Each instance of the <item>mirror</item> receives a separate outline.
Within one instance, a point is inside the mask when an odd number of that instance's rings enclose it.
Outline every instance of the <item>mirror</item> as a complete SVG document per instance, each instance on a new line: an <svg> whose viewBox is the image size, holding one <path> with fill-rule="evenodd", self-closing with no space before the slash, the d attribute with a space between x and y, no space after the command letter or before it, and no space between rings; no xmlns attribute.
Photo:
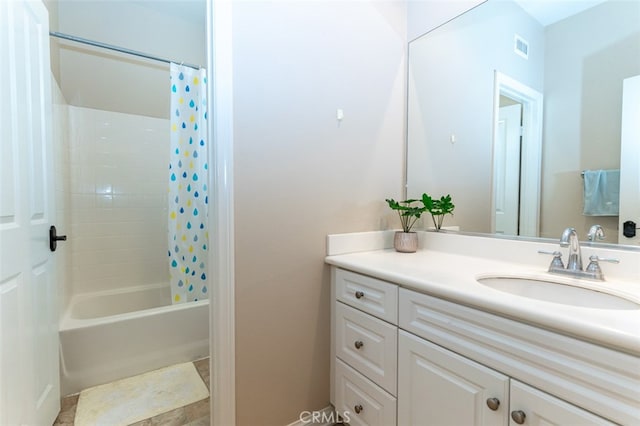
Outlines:
<svg viewBox="0 0 640 426"><path fill-rule="evenodd" d="M407 162L407 198L418 198L424 191L435 196L451 194L456 207L453 217L448 216L444 225L455 226L464 232L493 233L558 239L565 227L574 226L583 240L592 224L601 224L607 236L604 242L618 243L618 216L583 216L583 170L620 169L620 152L623 80L640 74L640 3L633 1L564 1L544 2L490 0L409 43ZM540 108L539 123L529 128L526 119L520 123L528 141L538 139L539 146L529 144L524 135L519 152L506 155L493 140L500 133L498 115L500 107L519 103L521 120ZM504 199L495 190L502 175L502 195L510 196L517 209L515 225L504 226L495 214ZM541 14L532 5L561 8L563 15ZM501 163L515 165L516 173L497 167L499 158L511 158ZM523 93L539 96L536 101L523 97ZM515 189L503 186L516 179ZM523 89L511 92L514 85Z"/></svg>

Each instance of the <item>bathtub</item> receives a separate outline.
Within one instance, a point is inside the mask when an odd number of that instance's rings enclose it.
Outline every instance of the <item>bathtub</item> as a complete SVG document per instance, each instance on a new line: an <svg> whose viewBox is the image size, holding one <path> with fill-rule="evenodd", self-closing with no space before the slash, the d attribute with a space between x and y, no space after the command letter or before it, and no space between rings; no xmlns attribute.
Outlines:
<svg viewBox="0 0 640 426"><path fill-rule="evenodd" d="M60 321L61 395L73 394L89 387L142 373L177 363L192 361L209 355L209 301L205 300L172 306L168 284L164 283L100 292L74 295Z"/></svg>

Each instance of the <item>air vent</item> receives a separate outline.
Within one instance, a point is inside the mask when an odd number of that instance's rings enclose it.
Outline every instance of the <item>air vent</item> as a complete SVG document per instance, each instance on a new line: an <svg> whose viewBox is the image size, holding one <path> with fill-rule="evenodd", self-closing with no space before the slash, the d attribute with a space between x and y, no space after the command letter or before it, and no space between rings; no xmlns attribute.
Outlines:
<svg viewBox="0 0 640 426"><path fill-rule="evenodd" d="M526 59L528 59L529 46L529 43L520 36L516 34L515 33L514 42L514 49L515 53L522 57Z"/></svg>

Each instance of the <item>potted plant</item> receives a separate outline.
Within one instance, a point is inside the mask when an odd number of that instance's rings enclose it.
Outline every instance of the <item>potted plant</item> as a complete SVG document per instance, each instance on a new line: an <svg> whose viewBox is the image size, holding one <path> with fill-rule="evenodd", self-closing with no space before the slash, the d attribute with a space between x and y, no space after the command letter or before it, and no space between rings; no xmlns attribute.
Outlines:
<svg viewBox="0 0 640 426"><path fill-rule="evenodd" d="M440 197L440 199L434 199L426 193L422 195L422 201L426 211L431 212L432 218L436 231L440 230L442 226L445 215L449 214L453 215L453 211L455 207L449 194Z"/></svg>
<svg viewBox="0 0 640 426"><path fill-rule="evenodd" d="M402 231L395 232L394 241L394 247L398 252L411 253L416 252L418 244L417 233L411 231L412 227L421 216L427 209L423 206L413 205L421 200L415 199L410 199L402 201L396 201L393 199L385 199L391 209L397 211L402 227Z"/></svg>

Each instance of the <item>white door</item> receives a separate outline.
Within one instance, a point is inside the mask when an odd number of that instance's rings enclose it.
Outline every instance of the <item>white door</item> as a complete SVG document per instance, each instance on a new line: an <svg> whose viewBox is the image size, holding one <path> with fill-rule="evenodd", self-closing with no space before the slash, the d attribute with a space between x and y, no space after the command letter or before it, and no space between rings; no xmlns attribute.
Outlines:
<svg viewBox="0 0 640 426"><path fill-rule="evenodd" d="M507 425L509 408L509 378L499 373L445 349L400 330L399 335L398 364L398 425L406 426L413 425L437 425L442 426Z"/></svg>
<svg viewBox="0 0 640 426"><path fill-rule="evenodd" d="M0 261L0 425L51 425L59 410L59 397L57 303L54 260L49 248L49 228L53 223L53 175L51 167L51 97L48 26L48 14L41 1L1 0L0 5Z"/></svg>
<svg viewBox="0 0 640 426"><path fill-rule="evenodd" d="M619 243L640 245L640 229L636 231L636 237L627 237L623 235L625 222L630 221L634 222L636 227L640 227L640 75L631 78L625 79L623 83L623 106L622 115L621 148L620 189Z"/></svg>
<svg viewBox="0 0 640 426"><path fill-rule="evenodd" d="M496 233L511 235L518 235L520 183L521 118L522 112L521 103L499 108L497 138L494 146L495 164L494 174L495 184L495 215Z"/></svg>
<svg viewBox="0 0 640 426"><path fill-rule="evenodd" d="M515 426L519 424L523 424L532 426L573 425L587 426L592 425L597 425L604 426L609 425L613 426L614 424L602 418L557 398L524 384L512 379L510 389L511 400L510 403L510 426Z"/></svg>

